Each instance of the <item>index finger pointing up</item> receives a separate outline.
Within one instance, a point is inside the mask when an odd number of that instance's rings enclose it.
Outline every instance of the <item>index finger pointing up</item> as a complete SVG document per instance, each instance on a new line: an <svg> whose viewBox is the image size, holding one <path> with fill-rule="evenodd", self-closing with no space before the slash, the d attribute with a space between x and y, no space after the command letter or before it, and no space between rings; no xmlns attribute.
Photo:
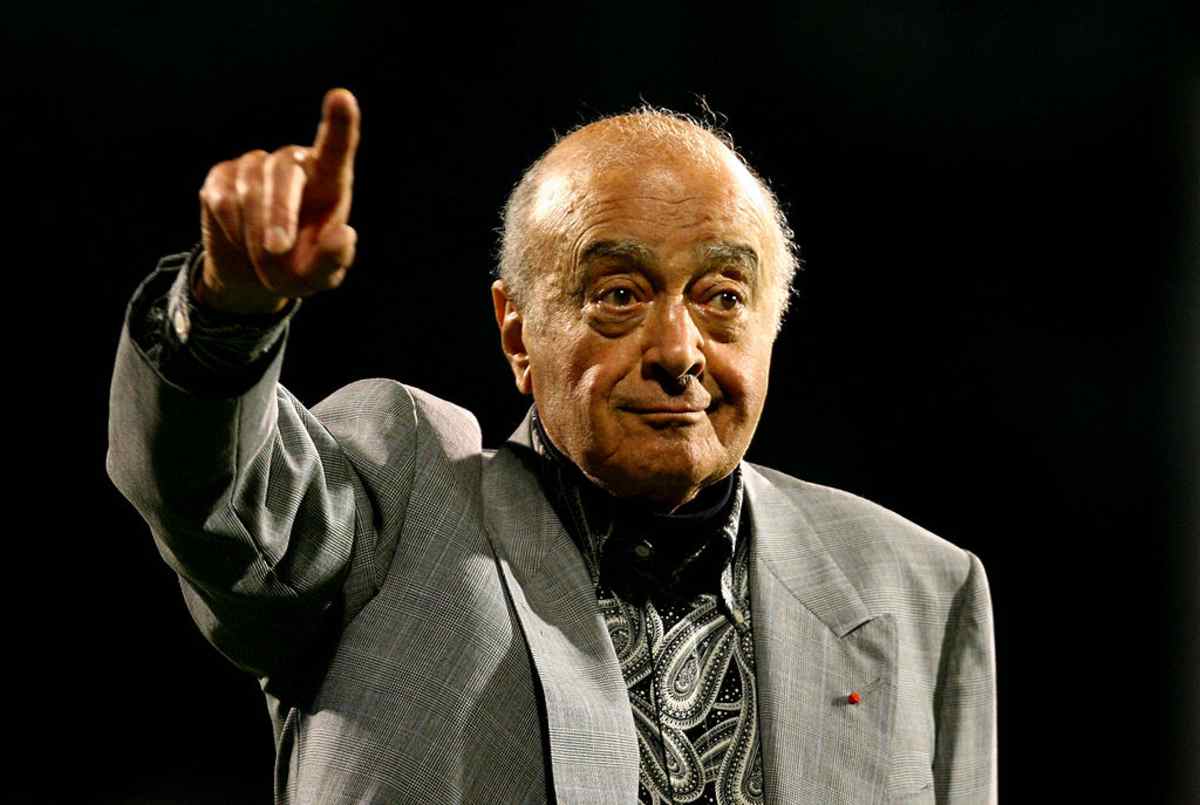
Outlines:
<svg viewBox="0 0 1200 805"><path fill-rule="evenodd" d="M313 173L312 180L318 184L333 183L340 185L348 183L353 174L353 162L359 139L360 113L356 98L348 90L339 88L328 91L324 98L322 116L313 149Z"/></svg>

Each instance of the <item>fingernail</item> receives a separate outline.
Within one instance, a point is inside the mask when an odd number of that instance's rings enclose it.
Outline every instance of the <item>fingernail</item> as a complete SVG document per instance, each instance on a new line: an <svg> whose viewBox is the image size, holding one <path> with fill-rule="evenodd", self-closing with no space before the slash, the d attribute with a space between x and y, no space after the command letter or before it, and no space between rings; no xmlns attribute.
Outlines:
<svg viewBox="0 0 1200 805"><path fill-rule="evenodd" d="M284 252L288 249L289 245L287 231L281 226L275 226L268 229L264 241L264 248L269 252L277 254Z"/></svg>

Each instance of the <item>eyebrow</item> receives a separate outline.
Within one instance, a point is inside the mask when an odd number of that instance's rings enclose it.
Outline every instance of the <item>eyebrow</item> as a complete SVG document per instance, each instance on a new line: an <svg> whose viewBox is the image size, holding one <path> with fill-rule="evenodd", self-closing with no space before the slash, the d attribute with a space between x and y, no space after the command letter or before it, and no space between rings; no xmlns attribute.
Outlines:
<svg viewBox="0 0 1200 805"><path fill-rule="evenodd" d="M580 264L604 257L628 257L645 264L656 263L653 251L637 241L629 240L602 240L590 244L583 252L580 259ZM706 262L742 262L757 273L760 259L754 249L742 244L722 241L722 242L703 244L699 251Z"/></svg>
<svg viewBox="0 0 1200 805"><path fill-rule="evenodd" d="M752 288L756 287L760 278L760 262L757 252L752 248L743 244L722 241L703 245L700 250L706 263L726 263L741 264L746 270L746 280Z"/></svg>
<svg viewBox="0 0 1200 805"><path fill-rule="evenodd" d="M642 265L652 265L656 262L653 252L648 248L639 242L630 240L601 240L591 244L582 252L579 263L582 267L594 260L606 257L620 257L629 258Z"/></svg>
<svg viewBox="0 0 1200 805"><path fill-rule="evenodd" d="M752 289L757 288L760 278L760 260L756 251L748 245L727 241L700 244L698 254L706 265L711 267L715 264L732 264L741 266L745 271L745 280ZM653 250L635 240L617 240L610 239L597 241L587 246L582 252L578 263L582 276L586 276L589 263L608 257L626 258L640 266L653 267L658 263Z"/></svg>

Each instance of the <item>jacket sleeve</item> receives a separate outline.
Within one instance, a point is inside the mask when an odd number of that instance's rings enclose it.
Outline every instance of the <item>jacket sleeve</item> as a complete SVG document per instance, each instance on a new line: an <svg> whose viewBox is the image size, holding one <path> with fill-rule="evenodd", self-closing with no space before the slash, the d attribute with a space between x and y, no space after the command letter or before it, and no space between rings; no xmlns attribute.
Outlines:
<svg viewBox="0 0 1200 805"><path fill-rule="evenodd" d="M192 290L204 258L203 245L197 244L191 252L167 256L159 262L156 273L171 274L174 278L166 292L139 301L137 313L129 321L131 337L155 370L173 385L201 394L234 396L245 391L260 378L267 362L265 355L277 342L302 303L301 299L292 299L280 314L233 314L206 308L198 303Z"/></svg>
<svg viewBox="0 0 1200 805"><path fill-rule="evenodd" d="M285 677L322 664L314 654L329 647L332 636L376 591L394 541L404 511L393 511L386 521L376 512L371 493L332 428L356 429L354 405L334 406L322 421L278 383L288 329L232 385L186 388L149 352L155 340L138 335L155 324L151 309L166 296L181 267L162 263L139 287L127 309L111 384L107 470L111 480L147 522L163 559L178 573L189 612L207 639L236 665L261 677ZM388 443L412 454L411 397L392 395L393 418ZM412 477L402 472L389 474L390 500L406 501Z"/></svg>
<svg viewBox="0 0 1200 805"><path fill-rule="evenodd" d="M991 600L987 578L980 559L968 552L969 572L957 594L947 627L947 635L935 699L935 711L937 727L933 769L937 802L951 803L995 803L998 798L995 652Z"/></svg>

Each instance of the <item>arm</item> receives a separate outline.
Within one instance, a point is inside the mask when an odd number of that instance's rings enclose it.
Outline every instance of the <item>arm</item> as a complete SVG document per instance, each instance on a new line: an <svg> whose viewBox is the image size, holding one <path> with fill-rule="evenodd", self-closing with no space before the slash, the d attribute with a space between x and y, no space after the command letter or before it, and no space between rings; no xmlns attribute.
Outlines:
<svg viewBox="0 0 1200 805"><path fill-rule="evenodd" d="M933 769L937 802L992 803L997 801L996 693L994 634L990 594L986 575L979 559L968 552L970 564L967 577L957 595L947 626L947 635L935 699L937 730Z"/></svg>
<svg viewBox="0 0 1200 805"><path fill-rule="evenodd" d="M243 391L233 394L196 393L167 379L132 335L130 326L174 281L177 269L160 269L144 282L133 299L121 338L112 382L107 467L113 482L146 520L164 559L178 573L190 611L207 639L239 666L262 677L293 666L372 593L371 572L362 572L350 600L341 595L352 567L368 569L388 546L380 545L370 495L333 433L278 383L287 330L263 357L258 376ZM393 499L406 500L404 490L398 490Z"/></svg>
<svg viewBox="0 0 1200 805"><path fill-rule="evenodd" d="M203 272L194 287L178 261L166 261L139 287L127 311L112 382L107 465L111 479L148 522L163 558L178 572L191 613L209 640L241 667L263 676L290 669L372 591L360 583L347 601L345 584L356 568L377 559L379 524L363 482L334 434L277 383L290 317L301 295L335 285L353 256L353 239L344 223L349 206L349 167L357 137L357 108L347 93L329 93L317 145L313 149L283 148L287 161L257 151L213 169L201 194L204 228ZM262 231L273 216L290 225L290 243L276 238L269 256L263 249ZM224 344L215 335L221 328L219 310L250 327ZM209 311L188 322L187 292L194 288ZM264 203L271 165L276 165L280 203ZM392 433L390 443L404 447L405 433Z"/></svg>

